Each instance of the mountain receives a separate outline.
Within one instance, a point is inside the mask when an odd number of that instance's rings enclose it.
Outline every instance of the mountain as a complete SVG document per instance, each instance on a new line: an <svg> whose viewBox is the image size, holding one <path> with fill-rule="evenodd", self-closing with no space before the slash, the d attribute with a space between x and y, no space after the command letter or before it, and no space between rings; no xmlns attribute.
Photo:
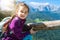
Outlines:
<svg viewBox="0 0 60 40"><path fill-rule="evenodd" d="M29 5L30 6L34 8L39 10L40 11L57 11L60 7L60 6L53 5L48 3L42 3L34 2L30 2Z"/></svg>
<svg viewBox="0 0 60 40"><path fill-rule="evenodd" d="M35 20L37 18L44 20L60 20L60 7L58 6L47 3L40 3L34 2L30 2L28 5L30 9L29 16L28 18Z"/></svg>

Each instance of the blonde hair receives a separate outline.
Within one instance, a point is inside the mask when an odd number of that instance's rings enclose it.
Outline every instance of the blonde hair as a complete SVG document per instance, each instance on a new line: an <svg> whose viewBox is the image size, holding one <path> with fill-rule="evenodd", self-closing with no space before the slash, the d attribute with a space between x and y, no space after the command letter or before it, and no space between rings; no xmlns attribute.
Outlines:
<svg viewBox="0 0 60 40"><path fill-rule="evenodd" d="M24 6L28 8L28 12L29 12L29 8L28 7L25 3L21 2L16 5L14 14L11 19L8 20L3 26L2 34L3 33L7 31L8 31L8 25L16 15L16 13L17 13L19 9L18 10L19 6Z"/></svg>
<svg viewBox="0 0 60 40"><path fill-rule="evenodd" d="M25 6L28 10L29 13L29 8L25 3L21 2L20 1L17 5L16 3L15 10L15 15L18 11L20 6Z"/></svg>

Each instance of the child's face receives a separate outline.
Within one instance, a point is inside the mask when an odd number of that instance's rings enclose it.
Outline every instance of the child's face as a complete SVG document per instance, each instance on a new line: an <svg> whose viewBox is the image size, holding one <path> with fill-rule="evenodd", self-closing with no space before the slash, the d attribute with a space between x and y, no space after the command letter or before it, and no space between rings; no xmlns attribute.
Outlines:
<svg viewBox="0 0 60 40"><path fill-rule="evenodd" d="M25 19L27 17L28 13L28 8L24 6L20 6L18 10L17 14L21 19Z"/></svg>

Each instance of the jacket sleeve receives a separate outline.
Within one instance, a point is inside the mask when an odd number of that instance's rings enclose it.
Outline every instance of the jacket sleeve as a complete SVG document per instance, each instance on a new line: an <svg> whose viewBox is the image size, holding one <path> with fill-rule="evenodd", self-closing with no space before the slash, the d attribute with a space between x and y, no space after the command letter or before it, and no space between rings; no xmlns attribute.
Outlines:
<svg viewBox="0 0 60 40"><path fill-rule="evenodd" d="M13 28L18 26L18 20L14 19L13 19L10 24L9 27L10 29L14 29Z"/></svg>

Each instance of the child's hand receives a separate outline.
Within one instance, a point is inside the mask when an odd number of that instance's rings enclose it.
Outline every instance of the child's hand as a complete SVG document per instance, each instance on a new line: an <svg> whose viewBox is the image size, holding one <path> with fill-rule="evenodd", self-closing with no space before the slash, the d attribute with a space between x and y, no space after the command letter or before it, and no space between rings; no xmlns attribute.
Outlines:
<svg viewBox="0 0 60 40"><path fill-rule="evenodd" d="M38 31L34 31L33 28L30 30L31 35L32 34L33 34L37 32Z"/></svg>
<svg viewBox="0 0 60 40"><path fill-rule="evenodd" d="M37 32L38 31L33 30L33 26L30 30L30 33L33 34ZM28 23L27 25L31 27L30 25L33 23Z"/></svg>

